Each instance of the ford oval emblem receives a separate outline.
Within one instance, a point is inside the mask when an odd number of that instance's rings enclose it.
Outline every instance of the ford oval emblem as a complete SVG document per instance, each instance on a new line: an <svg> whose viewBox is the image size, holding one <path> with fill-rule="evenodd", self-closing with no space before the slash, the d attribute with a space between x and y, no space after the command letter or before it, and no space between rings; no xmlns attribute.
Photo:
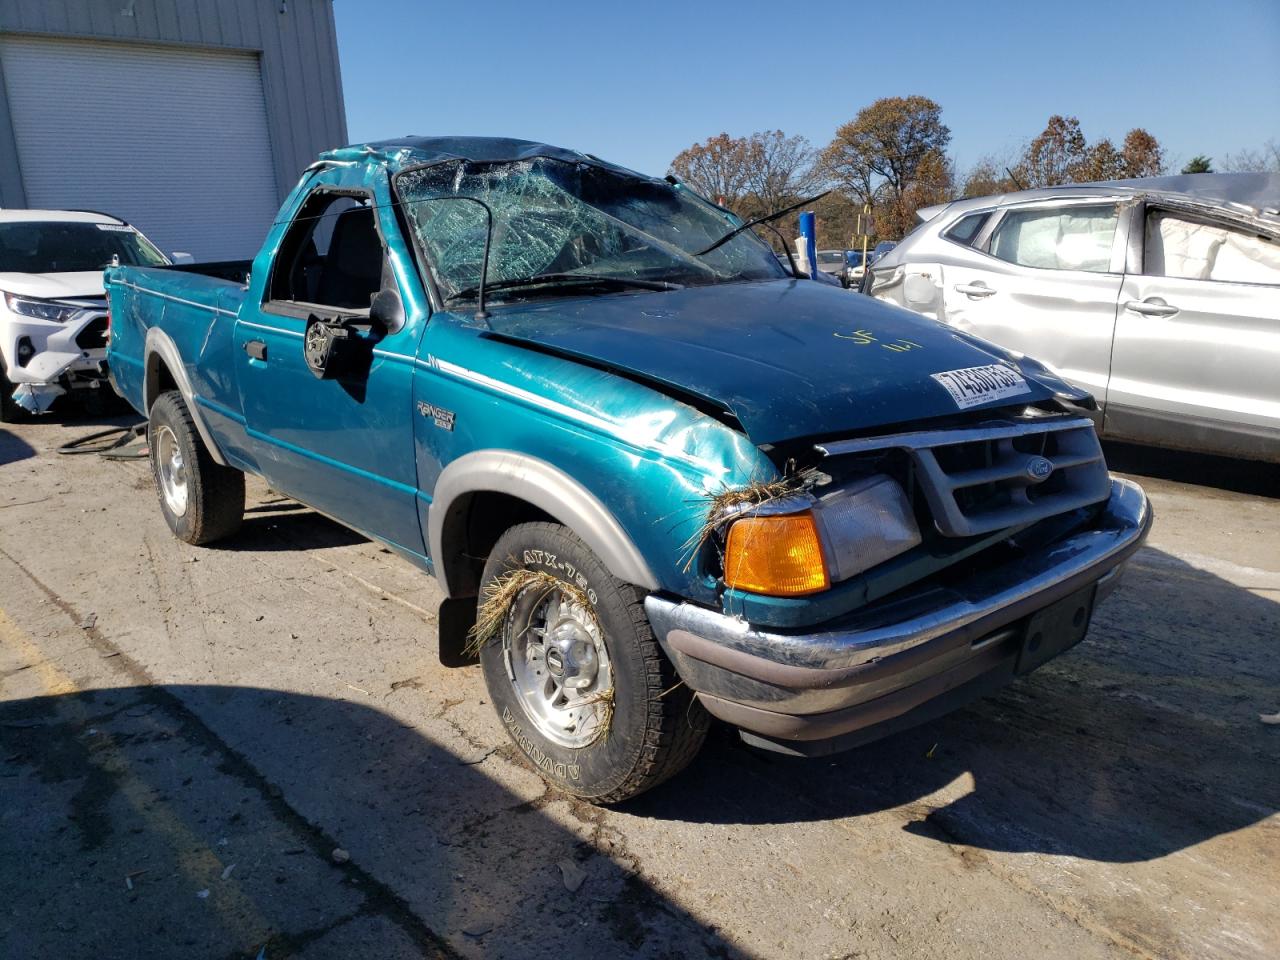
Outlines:
<svg viewBox="0 0 1280 960"><path fill-rule="evenodd" d="M1034 457L1026 464L1026 472L1031 481L1038 483L1047 479L1054 470L1054 466L1052 462L1046 458L1042 457Z"/></svg>

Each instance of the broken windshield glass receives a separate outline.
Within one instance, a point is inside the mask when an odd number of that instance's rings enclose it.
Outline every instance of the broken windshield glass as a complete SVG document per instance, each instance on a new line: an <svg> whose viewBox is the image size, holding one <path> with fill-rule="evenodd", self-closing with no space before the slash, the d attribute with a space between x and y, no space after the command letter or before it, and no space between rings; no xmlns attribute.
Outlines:
<svg viewBox="0 0 1280 960"><path fill-rule="evenodd" d="M516 162L484 163L453 161L406 172L396 182L409 223L427 257L442 296L470 295L480 280L486 229L486 211L478 204L451 202L449 198L466 197L481 200L493 210L493 228L487 282L502 299L531 295L531 286L501 286L534 276L586 274L597 277L687 285L783 278L787 275L764 242L747 232L702 257L697 253L739 224L734 218L682 187L586 162L535 158Z"/></svg>

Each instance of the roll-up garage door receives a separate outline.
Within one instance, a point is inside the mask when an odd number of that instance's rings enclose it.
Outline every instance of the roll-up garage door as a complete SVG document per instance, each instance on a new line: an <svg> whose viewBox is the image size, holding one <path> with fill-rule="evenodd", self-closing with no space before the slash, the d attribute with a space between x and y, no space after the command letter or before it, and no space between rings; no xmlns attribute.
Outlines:
<svg viewBox="0 0 1280 960"><path fill-rule="evenodd" d="M125 218L147 234L162 250L191 252L197 260L246 259L255 254L279 206L257 54L119 42L0 36L0 57L28 207L93 209Z"/></svg>

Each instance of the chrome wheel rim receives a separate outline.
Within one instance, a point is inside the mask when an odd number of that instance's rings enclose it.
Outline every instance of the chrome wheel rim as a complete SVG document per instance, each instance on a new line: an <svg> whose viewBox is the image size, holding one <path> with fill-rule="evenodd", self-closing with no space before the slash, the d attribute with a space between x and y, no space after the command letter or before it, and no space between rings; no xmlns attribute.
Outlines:
<svg viewBox="0 0 1280 960"><path fill-rule="evenodd" d="M613 698L612 669L598 621L589 607L569 591L535 585L526 589L513 603L503 631L503 654L507 674L525 716L542 734L557 744L574 749L589 746L607 731L612 716Z"/></svg>
<svg viewBox="0 0 1280 960"><path fill-rule="evenodd" d="M185 516L188 502L187 470L180 446L174 433L167 425L162 425L156 430L154 453L157 480L167 507L177 517Z"/></svg>

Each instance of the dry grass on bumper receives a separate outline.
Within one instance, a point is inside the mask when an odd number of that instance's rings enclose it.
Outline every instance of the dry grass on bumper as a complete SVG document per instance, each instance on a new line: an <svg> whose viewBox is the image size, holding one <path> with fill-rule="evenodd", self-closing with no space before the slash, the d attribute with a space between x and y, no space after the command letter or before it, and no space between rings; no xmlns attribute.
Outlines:
<svg viewBox="0 0 1280 960"><path fill-rule="evenodd" d="M703 521L682 547L686 557L684 569L689 570L698 554L729 517L749 512L796 495L809 487L813 480L812 471L803 472L768 481L753 481L743 486L726 489L705 499L706 507Z"/></svg>

